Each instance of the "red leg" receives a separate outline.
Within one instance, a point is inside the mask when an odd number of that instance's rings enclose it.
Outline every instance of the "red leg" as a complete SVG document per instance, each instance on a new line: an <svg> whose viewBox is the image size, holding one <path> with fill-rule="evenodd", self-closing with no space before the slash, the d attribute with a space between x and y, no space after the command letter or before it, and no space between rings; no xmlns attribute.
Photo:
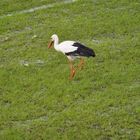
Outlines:
<svg viewBox="0 0 140 140"><path fill-rule="evenodd" d="M69 79L72 80L75 75L76 71L71 61L69 61L70 67L70 75Z"/></svg>
<svg viewBox="0 0 140 140"><path fill-rule="evenodd" d="M84 59L82 58L81 57L80 62L78 66L78 69L82 69L84 65Z"/></svg>

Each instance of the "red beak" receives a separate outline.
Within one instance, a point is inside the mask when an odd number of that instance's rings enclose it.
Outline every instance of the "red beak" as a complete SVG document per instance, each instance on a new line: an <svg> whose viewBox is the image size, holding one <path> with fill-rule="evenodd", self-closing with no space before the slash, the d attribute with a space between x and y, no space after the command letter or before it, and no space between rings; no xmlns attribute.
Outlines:
<svg viewBox="0 0 140 140"><path fill-rule="evenodd" d="M53 45L54 41L50 41L49 45L48 43L48 48L51 48Z"/></svg>

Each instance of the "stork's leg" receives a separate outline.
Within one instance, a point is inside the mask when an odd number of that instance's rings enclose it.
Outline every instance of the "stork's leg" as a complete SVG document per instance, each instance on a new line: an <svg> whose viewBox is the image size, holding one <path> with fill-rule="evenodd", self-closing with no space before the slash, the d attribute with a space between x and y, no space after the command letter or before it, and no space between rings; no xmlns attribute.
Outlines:
<svg viewBox="0 0 140 140"><path fill-rule="evenodd" d="M73 65L72 61L69 61L70 69L70 75L69 79L72 80L75 75L76 71Z"/></svg>
<svg viewBox="0 0 140 140"><path fill-rule="evenodd" d="M84 59L82 58L80 58L80 63L78 65L78 69L82 70L81 69L83 68L84 64Z"/></svg>

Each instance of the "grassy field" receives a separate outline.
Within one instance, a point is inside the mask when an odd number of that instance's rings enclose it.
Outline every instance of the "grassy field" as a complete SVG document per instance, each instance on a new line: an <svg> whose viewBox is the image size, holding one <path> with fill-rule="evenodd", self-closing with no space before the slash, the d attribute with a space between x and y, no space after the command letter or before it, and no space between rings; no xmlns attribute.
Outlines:
<svg viewBox="0 0 140 140"><path fill-rule="evenodd" d="M127 0L85 0L79 0L69 3L63 3L63 0L44 0L40 1L34 0L1 0L0 3L0 140L81 140L140 140L140 8L140 3L136 0L131 1ZM46 48L50 38L50 36L55 33L59 35L60 41L67 40L74 40L79 41L94 49L97 57L89 59L85 59L85 66L83 70L77 72L76 77L71 81L68 80L69 74L69 67L67 63L67 58L53 49ZM22 11L48 4L54 6L30 12L22 13Z"/></svg>

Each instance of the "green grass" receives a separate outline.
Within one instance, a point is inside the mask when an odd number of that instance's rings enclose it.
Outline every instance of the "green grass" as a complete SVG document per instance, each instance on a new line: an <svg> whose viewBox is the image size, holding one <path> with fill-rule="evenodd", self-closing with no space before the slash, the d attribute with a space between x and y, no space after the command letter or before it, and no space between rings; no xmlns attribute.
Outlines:
<svg viewBox="0 0 140 140"><path fill-rule="evenodd" d="M97 0L86 0L86 2L79 0L75 2L67 4L58 4L51 8L40 10L30 13L15 15L8 17L4 17L0 19L0 140L20 140L24 139L29 140L57 140L61 139L68 140L120 140L140 140L140 68L139 64L140 60L140 16L139 11L140 3L136 0L130 2L129 0ZM67 40L77 40L94 49L97 56L93 59L85 59L85 66L83 70L77 72L76 77L71 81L68 80L69 74L69 67L67 63L67 58L53 49L48 50L47 46L50 36L55 33L59 34L60 41ZM41 1L32 0L31 2L14 0L9 1L2 0L0 3L0 15L4 15L22 10L29 9L38 6L50 4L58 1L45 0Z"/></svg>
<svg viewBox="0 0 140 140"><path fill-rule="evenodd" d="M40 6L44 4L46 4L44 5L52 3L62 1L64 0L43 0L39 1L35 0L1 0L0 7L1 5L0 14L1 15L8 14L12 12L16 12L22 10L24 10L28 8L32 8L36 6Z"/></svg>

